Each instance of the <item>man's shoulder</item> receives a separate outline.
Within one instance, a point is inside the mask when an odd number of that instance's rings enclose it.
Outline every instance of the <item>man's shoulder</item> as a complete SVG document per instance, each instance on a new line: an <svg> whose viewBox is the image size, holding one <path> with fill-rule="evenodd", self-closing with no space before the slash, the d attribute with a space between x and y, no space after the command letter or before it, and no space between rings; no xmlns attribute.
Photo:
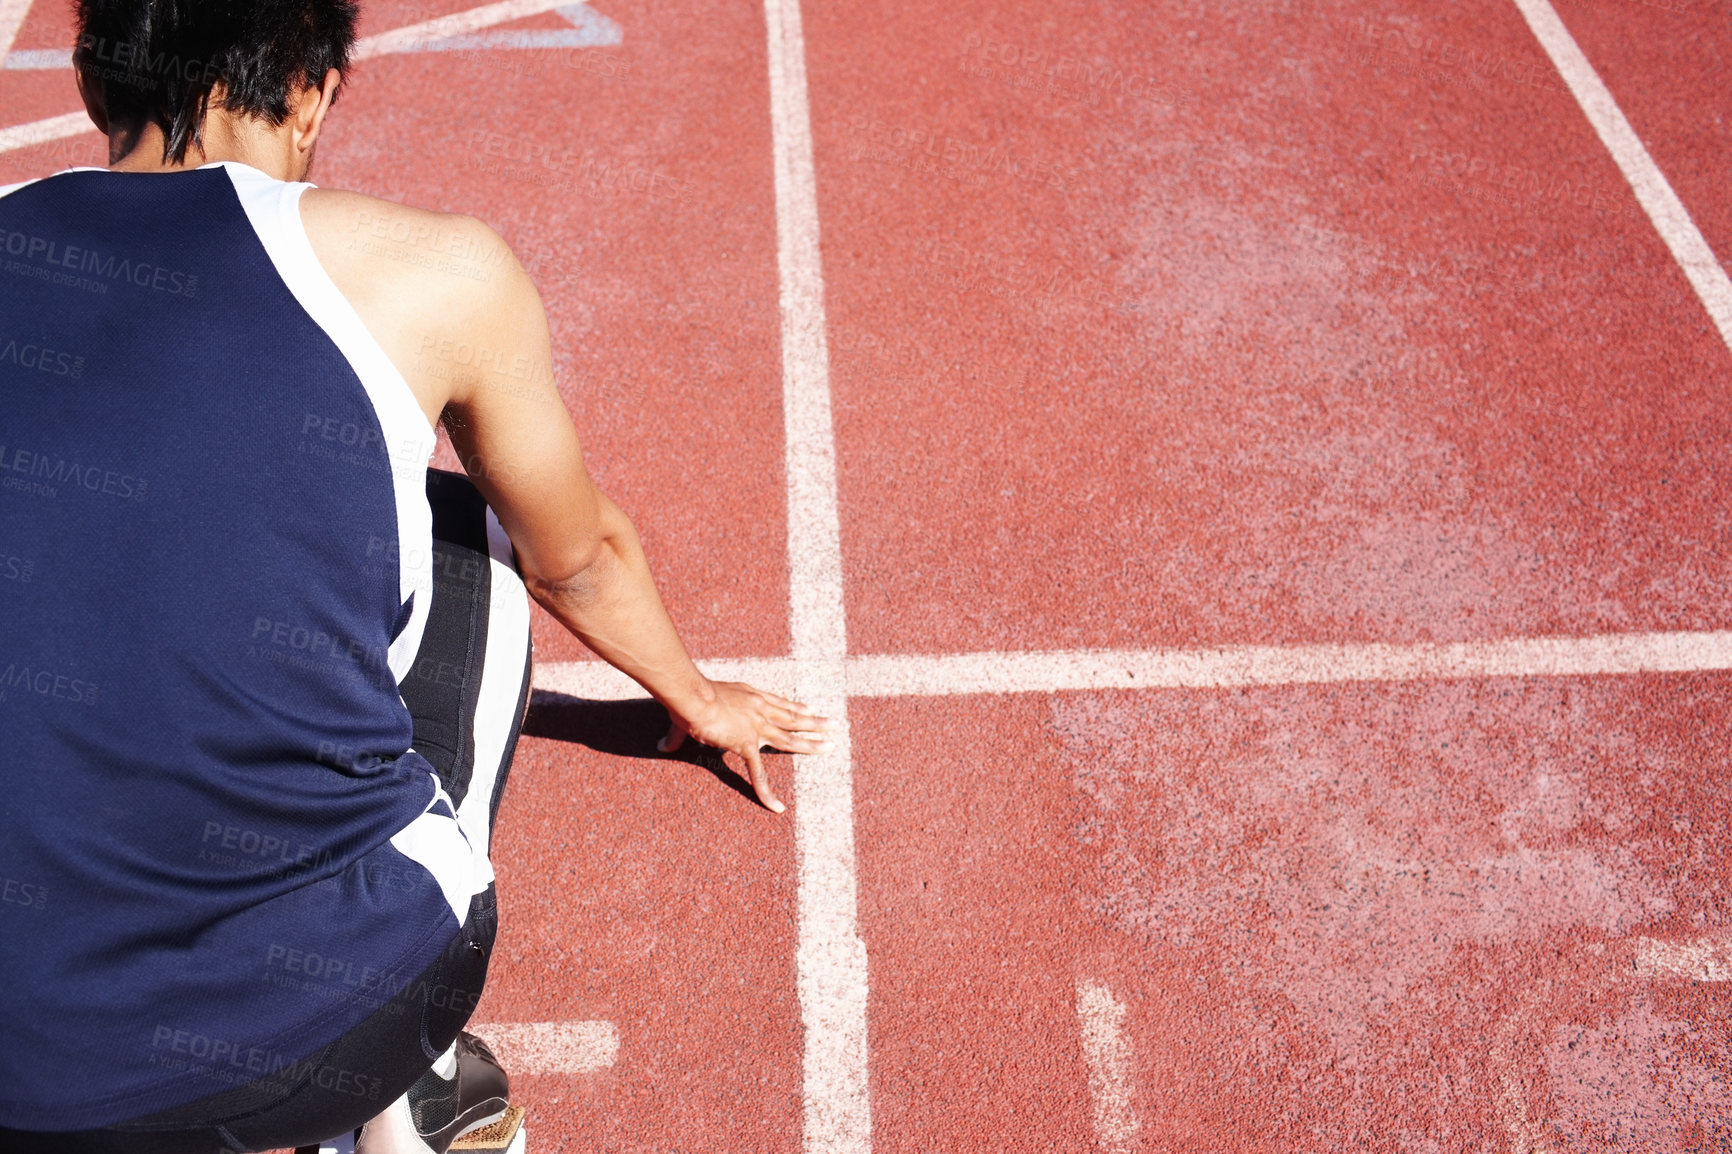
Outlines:
<svg viewBox="0 0 1732 1154"><path fill-rule="evenodd" d="M466 396L497 366L547 362L546 324L533 283L497 232L472 216L427 211L352 192L311 188L301 197L301 216L316 258L407 381L430 419Z"/></svg>
<svg viewBox="0 0 1732 1154"><path fill-rule="evenodd" d="M394 293L407 293L421 299L469 300L512 290L523 273L511 250L494 229L472 216L426 210L351 191L313 187L302 196L301 215L310 240L322 263L344 287L366 285Z"/></svg>

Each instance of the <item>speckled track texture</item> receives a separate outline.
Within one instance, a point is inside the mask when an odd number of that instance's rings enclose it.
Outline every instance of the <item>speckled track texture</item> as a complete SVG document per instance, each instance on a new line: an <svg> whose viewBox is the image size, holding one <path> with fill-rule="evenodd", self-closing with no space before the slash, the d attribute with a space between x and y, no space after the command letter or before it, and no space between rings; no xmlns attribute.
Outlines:
<svg viewBox="0 0 1732 1154"><path fill-rule="evenodd" d="M802 7L822 261L847 649L857 655L1427 643L1732 629L1732 352L1513 0L825 2ZM801 866L793 818L766 814L714 758L657 756L654 706L540 700L506 798L497 843L504 926L484 1021L613 1023L619 1044L604 1069L519 1074L533 1154L1000 1154L1004 1152L1716 1152L1732 1149L1732 675L1722 667L1611 675L1525 675L954 695L939 686L850 704L858 931L867 948L870 1130L830 1145L814 1139L797 968ZM765 9L755 0L594 1L622 33L615 46L404 53L366 61L336 111L315 179L488 220L521 254L547 299L562 387L598 477L640 525L674 616L701 657L783 658L792 641L775 173ZM1732 36L1722 0L1555 0L1556 11L1715 254L1732 254ZM1 71L7 126L73 110L67 73ZM87 136L0 154L0 180L100 158ZM365 29L376 33L461 9L461 0L376 0ZM46 1L25 20L16 49L63 46L67 18ZM537 618L538 657L581 661L581 648ZM573 24L551 11L499 27L553 33ZM791 797L790 759L771 769Z"/></svg>

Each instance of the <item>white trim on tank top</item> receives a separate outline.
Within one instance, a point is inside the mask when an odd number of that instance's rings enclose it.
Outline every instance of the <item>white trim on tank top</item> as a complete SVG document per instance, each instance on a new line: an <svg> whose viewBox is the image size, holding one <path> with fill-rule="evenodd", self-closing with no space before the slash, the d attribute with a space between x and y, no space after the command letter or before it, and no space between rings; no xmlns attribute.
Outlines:
<svg viewBox="0 0 1732 1154"><path fill-rule="evenodd" d="M239 162L215 162L200 167L223 167L258 238L291 294L338 348L358 376L379 420L391 468L398 537L400 603L414 597L412 617L388 650L388 664L399 683L409 674L423 637L433 595L432 518L425 490L425 475L437 438L404 378L318 260L300 214L298 201L311 184L283 182ZM441 801L452 807L436 776L430 774L431 795L423 812L389 840L394 849L428 870L460 925L466 922L472 895L482 892L493 879L485 841L474 847L459 820L431 811ZM38 181L34 179L0 187L0 198ZM62 171L111 171L82 165Z"/></svg>
<svg viewBox="0 0 1732 1154"><path fill-rule="evenodd" d="M412 617L389 648L386 662L399 683L408 675L416 657L430 611L433 579L431 512L425 493L425 473L436 445L436 437L406 381L320 263L308 237L299 210L300 196L314 185L280 181L249 165L223 160L199 167L224 169L255 232L291 294L334 343L357 374L379 420L391 468L398 530L399 604L414 598ZM45 178L38 178L0 187L1 198ZM54 174L113 170L89 166L73 166Z"/></svg>
<svg viewBox="0 0 1732 1154"><path fill-rule="evenodd" d="M414 597L412 618L389 649L388 663L399 684L408 676L423 637L433 597L432 514L426 495L426 471L437 439L408 384L318 260L300 214L300 198L311 184L284 182L238 162L218 162L204 167L224 167L263 247L293 295L349 362L371 400L387 445L396 503L401 601ZM389 840L394 849L429 871L460 926L467 921L471 896L484 890L492 879L490 864L469 842L457 819L431 811L442 800L453 809L436 776L429 774L432 791L426 810Z"/></svg>
<svg viewBox="0 0 1732 1154"><path fill-rule="evenodd" d="M389 456L397 511L400 604L414 597L412 618L389 648L388 664L400 684L406 677L416 657L430 610L433 580L431 511L425 494L426 472L437 438L404 378L318 260L304 226L299 207L300 196L313 185L279 181L258 170L234 161L203 165L225 169L255 230L283 281L314 321L325 331L355 371L376 412Z"/></svg>

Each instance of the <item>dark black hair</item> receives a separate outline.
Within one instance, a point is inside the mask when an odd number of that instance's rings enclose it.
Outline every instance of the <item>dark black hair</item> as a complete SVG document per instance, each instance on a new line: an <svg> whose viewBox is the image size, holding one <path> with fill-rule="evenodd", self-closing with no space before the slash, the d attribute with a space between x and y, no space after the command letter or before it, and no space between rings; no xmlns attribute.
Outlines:
<svg viewBox="0 0 1732 1154"><path fill-rule="evenodd" d="M110 126L132 131L154 122L165 133L164 161L182 162L191 143L203 147L202 126L214 91L219 85L221 108L281 125L290 113L289 95L300 87L319 87L330 68L346 73L354 43L358 8L354 0L76 0L78 40L73 59L87 85L101 84Z"/></svg>

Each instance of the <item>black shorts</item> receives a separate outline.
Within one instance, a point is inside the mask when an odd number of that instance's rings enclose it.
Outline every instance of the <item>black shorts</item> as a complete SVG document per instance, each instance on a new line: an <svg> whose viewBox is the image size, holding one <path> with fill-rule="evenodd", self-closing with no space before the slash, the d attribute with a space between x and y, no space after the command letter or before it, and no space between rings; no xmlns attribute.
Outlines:
<svg viewBox="0 0 1732 1154"><path fill-rule="evenodd" d="M311 1144L347 1132L380 1113L409 1088L449 1046L475 1009L484 984L498 921L492 886L474 898L465 925L432 965L347 1034L275 1076L103 1130L47 1133L0 1129L0 1146L42 1154L210 1154ZM460 812L484 805L490 835L528 699L531 662L526 601L508 543L475 487L462 475L430 470L427 493L433 509L435 580L433 603L416 663L400 690L414 718L414 748L431 763Z"/></svg>

